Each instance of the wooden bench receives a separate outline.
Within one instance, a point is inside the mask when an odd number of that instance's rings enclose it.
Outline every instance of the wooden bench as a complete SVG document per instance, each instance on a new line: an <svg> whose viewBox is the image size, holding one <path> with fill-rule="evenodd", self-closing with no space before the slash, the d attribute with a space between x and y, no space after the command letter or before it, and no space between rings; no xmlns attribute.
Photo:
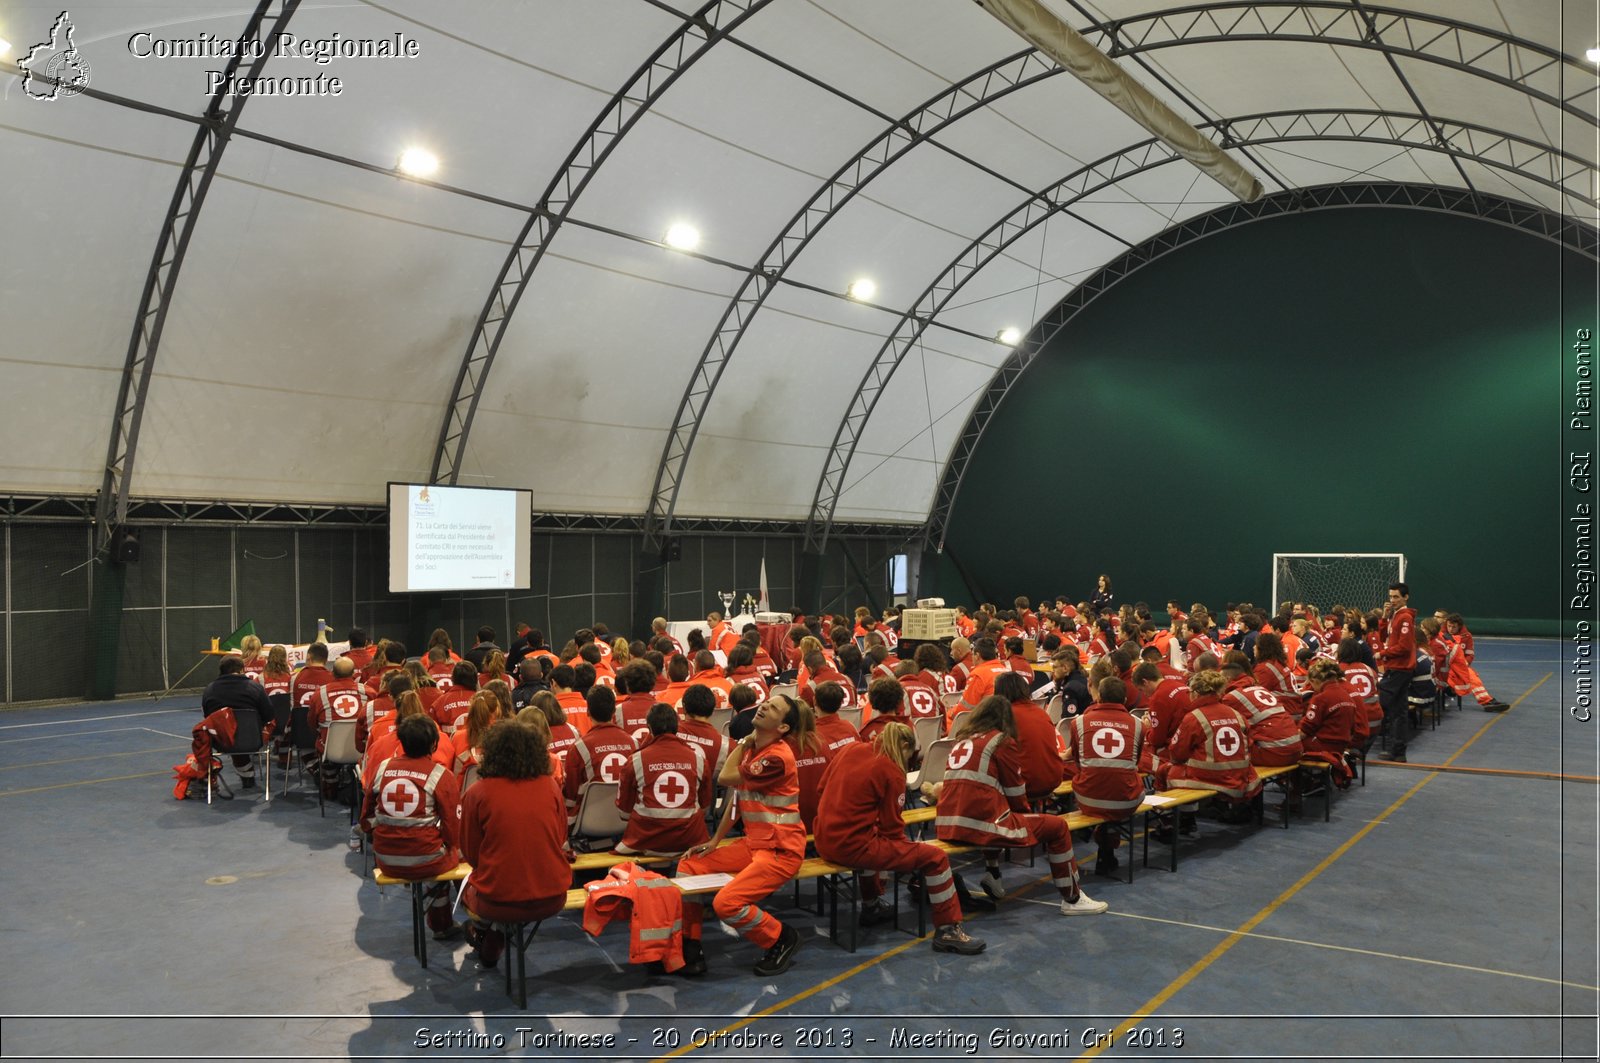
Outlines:
<svg viewBox="0 0 1600 1063"><path fill-rule="evenodd" d="M471 871L471 865L463 861L453 869L434 878L419 880L396 878L375 867L375 879L380 888L392 885L409 886L411 895L413 942L413 952L423 968L428 968L427 941L430 933L426 924L426 887L441 882L457 882L465 880Z"/></svg>

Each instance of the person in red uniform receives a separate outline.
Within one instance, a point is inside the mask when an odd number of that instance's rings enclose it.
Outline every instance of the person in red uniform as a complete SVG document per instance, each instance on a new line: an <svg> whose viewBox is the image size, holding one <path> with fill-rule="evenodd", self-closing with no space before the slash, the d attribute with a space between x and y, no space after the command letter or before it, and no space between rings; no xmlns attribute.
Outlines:
<svg viewBox="0 0 1600 1063"><path fill-rule="evenodd" d="M699 746L705 754L713 780L719 779L734 744L730 737L712 725L710 721L716 707L715 694L707 687L692 685L684 693L680 710L679 734L683 739Z"/></svg>
<svg viewBox="0 0 1600 1063"><path fill-rule="evenodd" d="M1254 645L1255 662L1253 673L1256 682L1264 688L1289 700L1285 703L1292 715L1298 717L1302 707L1300 699L1296 694L1282 636L1274 632L1263 632L1256 639Z"/></svg>
<svg viewBox="0 0 1600 1063"><path fill-rule="evenodd" d="M966 637L958 637L952 641L950 648L951 665L945 677L944 693L960 693L965 687L971 676L972 671L978 663L970 640Z"/></svg>
<svg viewBox="0 0 1600 1063"><path fill-rule="evenodd" d="M587 702L584 690L580 688L576 670L571 664L561 664L550 672L550 690L565 713L567 723L580 736L587 732L591 725L587 712Z"/></svg>
<svg viewBox="0 0 1600 1063"><path fill-rule="evenodd" d="M367 752L362 761L360 772L363 789L371 786L379 765L386 759L398 755L401 749L398 733L399 724L412 715L427 715L416 692L409 688L395 695L395 712L380 718L371 735ZM441 766L453 768L454 748L451 738L443 738L434 753L434 758Z"/></svg>
<svg viewBox="0 0 1600 1063"><path fill-rule="evenodd" d="M1231 651L1220 670L1227 682L1222 700L1236 710L1245 719L1250 739L1249 759L1254 766L1278 766L1299 763L1303 750L1300 727L1276 695L1259 684L1248 670L1242 653Z"/></svg>
<svg viewBox="0 0 1600 1063"><path fill-rule="evenodd" d="M1073 783L1073 796L1082 812L1106 821L1094 829L1098 850L1095 874L1114 876L1121 865L1115 854L1121 839L1113 824L1131 817L1142 802L1146 792L1140 765L1145 755L1146 725L1126 708L1127 687L1118 677L1108 677L1099 684L1097 701L1072 719L1068 734L1066 770Z"/></svg>
<svg viewBox="0 0 1600 1063"><path fill-rule="evenodd" d="M433 677L436 685L442 690L446 690L453 684L453 675L457 661L452 660L448 650L442 646L434 646L429 649L425 662L426 671Z"/></svg>
<svg viewBox="0 0 1600 1063"><path fill-rule="evenodd" d="M811 833L816 812L822 791L824 775L833 755L816 729L816 710L809 704L795 698L796 711L788 716L790 729L783 739L794 755L800 789L799 807L802 823L807 834Z"/></svg>
<svg viewBox="0 0 1600 1063"><path fill-rule="evenodd" d="M463 790L467 789L467 770L481 763L483 738L494 724L508 718L501 701L484 690L474 696L465 722L450 739L453 756L450 766Z"/></svg>
<svg viewBox="0 0 1600 1063"><path fill-rule="evenodd" d="M497 922L515 923L547 918L562 910L572 881L571 863L566 848L566 822L561 790L553 778L549 752L534 730L509 720L492 726L484 739L479 781L463 796L461 808L461 852L474 869L463 888L461 901L471 920L467 938L476 948L479 963L490 968L496 964L505 944L504 933L486 924Z"/></svg>
<svg viewBox="0 0 1600 1063"><path fill-rule="evenodd" d="M755 664L754 649L749 642L739 641L728 655L728 663L726 671L726 680L732 685L746 685L756 692L758 700L766 698L768 691L767 682Z"/></svg>
<svg viewBox="0 0 1600 1063"><path fill-rule="evenodd" d="M617 805L628 820L628 826L615 850L619 853L679 854L708 840L705 818L714 798L714 780L703 748L679 737L679 717L672 707L658 703L647 714L648 737L621 767Z"/></svg>
<svg viewBox="0 0 1600 1063"><path fill-rule="evenodd" d="M729 695L733 685L717 662L715 655L709 650L700 650L694 657L695 670L691 678L693 684L704 686L712 690L719 708L726 708L729 704Z"/></svg>
<svg viewBox="0 0 1600 1063"><path fill-rule="evenodd" d="M731 872L735 877L718 891L713 905L717 917L767 952L753 969L762 978L788 971L801 940L796 930L763 911L757 903L793 877L804 858L805 832L798 809L799 781L793 753L782 740L796 711L796 701L780 695L767 700L756 713L753 731L727 759L718 778L719 784L736 788L712 839L690 849L677 868L679 876ZM684 905L686 974L705 973L705 959L700 943L703 904L687 900ZM736 810L744 824L744 836L723 847Z"/></svg>
<svg viewBox="0 0 1600 1063"><path fill-rule="evenodd" d="M587 711L591 726L566 753L564 791L569 825L575 823L583 786L592 780L610 783L619 782L624 767L636 749L633 737L615 722L616 700L614 691L609 687L597 685L590 689L587 698Z"/></svg>
<svg viewBox="0 0 1600 1063"><path fill-rule="evenodd" d="M984 951L985 943L966 934L949 859L941 848L907 840L903 817L906 771L916 754L916 741L909 728L899 723L884 726L872 742L850 744L833 759L823 780L823 794L814 826L818 855L836 864L871 870L921 872L936 929L932 942L934 951L973 955ZM877 875L863 875L860 879L864 905L860 921L872 926L890 917L880 901L882 887Z"/></svg>
<svg viewBox="0 0 1600 1063"><path fill-rule="evenodd" d="M1196 661L1201 654L1210 653L1220 656L1221 648L1208 635L1208 617L1201 616L1192 616L1185 621L1184 627L1188 640L1184 649L1186 669L1191 673L1197 670Z"/></svg>
<svg viewBox="0 0 1600 1063"><path fill-rule="evenodd" d="M807 652L804 661L806 675L804 684L799 686L797 692L799 697L815 706L815 686L825 682L833 682L838 684L844 693L845 698L844 707L854 707L857 703L855 684L828 661L821 649L815 649Z"/></svg>
<svg viewBox="0 0 1600 1063"><path fill-rule="evenodd" d="M859 739L864 742L871 742L885 723L894 722L910 727L912 722L905 712L905 691L899 680L892 678L880 678L872 681L867 691L866 702L871 711L871 716L859 730Z"/></svg>
<svg viewBox="0 0 1600 1063"><path fill-rule="evenodd" d="M366 788L360 819L362 828L370 832L372 851L378 867L391 876L413 881L431 879L457 866L460 834L458 784L454 774L434 759L441 738L435 723L420 712L420 702L416 713L403 720L397 729L400 748L399 755L386 757L375 768L370 786ZM436 883L428 892L427 923L437 939L453 934L448 883Z"/></svg>
<svg viewBox="0 0 1600 1063"><path fill-rule="evenodd" d="M478 669L469 661L456 661L449 679L450 684L435 699L429 713L447 736L453 734L456 727L456 721L468 711L473 695L478 689Z"/></svg>
<svg viewBox="0 0 1600 1063"><path fill-rule="evenodd" d="M1380 677L1378 685L1380 702L1384 710L1388 739L1388 749L1381 755L1385 761L1406 762L1406 743L1410 723L1407 692L1415 671L1417 649L1415 611L1408 606L1409 590L1407 583L1395 582L1388 587L1388 602L1376 625L1382 632L1383 644L1377 655Z"/></svg>
<svg viewBox="0 0 1600 1063"><path fill-rule="evenodd" d="M1461 646L1463 658L1469 666L1473 665L1475 660L1475 642L1473 634L1468 630L1461 614L1457 613L1448 613L1445 622L1446 633Z"/></svg>
<svg viewBox="0 0 1600 1063"><path fill-rule="evenodd" d="M1259 794L1262 785L1250 763L1247 725L1239 713L1220 699L1227 682L1219 670L1205 669L1190 678L1191 705L1180 721L1168 749L1170 759L1164 773L1158 772L1157 781L1160 788L1180 785L1186 788L1211 790L1235 805L1252 800Z"/></svg>
<svg viewBox="0 0 1600 1063"><path fill-rule="evenodd" d="M616 677L617 706L616 722L640 744L649 738L648 717L649 709L658 702L652 693L656 674L654 669L647 660L635 659L630 661L619 670Z"/></svg>
<svg viewBox="0 0 1600 1063"><path fill-rule="evenodd" d="M836 753L846 746L859 740L858 730L850 721L838 715L845 698L844 690L838 683L824 682L814 688L817 714L816 731L832 754Z"/></svg>
<svg viewBox="0 0 1600 1063"><path fill-rule="evenodd" d="M1013 671L996 677L995 694L1006 699L1010 704L1016 731L1019 767L1025 784L1025 795L1030 802L1040 802L1052 796L1064 779L1065 742L1045 711L1030 699L1027 681Z"/></svg>
<svg viewBox="0 0 1600 1063"><path fill-rule="evenodd" d="M1053 882L1062 895L1062 915L1092 915L1106 911L1106 903L1093 901L1081 889L1070 836L1061 816L1029 814L1018 758L1015 727L1009 702L1000 696L989 696L965 716L956 731L943 781L925 788L924 793L937 802L936 831L940 840L983 845L987 872L979 884L995 901L1005 896L999 874L999 852L1001 847L1026 847L1043 842Z"/></svg>
<svg viewBox="0 0 1600 1063"><path fill-rule="evenodd" d="M1353 727L1354 742L1364 750L1369 746L1372 736L1382 729L1383 712L1377 691L1377 675L1373 668L1361 660L1362 641L1358 636L1350 635L1340 641L1337 656L1344 680L1357 704L1358 710Z"/></svg>
<svg viewBox="0 0 1600 1063"><path fill-rule="evenodd" d="M1493 712L1505 711L1510 706L1488 692L1478 674L1470 665L1462 651L1462 647L1445 633L1443 625L1435 616L1420 621L1419 627L1427 641L1427 648L1433 662L1432 675L1436 684L1458 696L1470 694L1478 701L1484 711Z"/></svg>
<svg viewBox="0 0 1600 1063"><path fill-rule="evenodd" d="M1146 704L1148 729L1145 746L1144 770L1154 773L1157 762L1166 760L1168 746L1180 720L1189 707L1191 696L1186 683L1161 675L1159 668L1142 663L1134 669L1133 678Z"/></svg>
<svg viewBox="0 0 1600 1063"><path fill-rule="evenodd" d="M357 673L364 669L372 663L376 654L376 647L370 644L369 638L363 629L354 628L349 630L346 637L349 648L342 656L351 660Z"/></svg>
<svg viewBox="0 0 1600 1063"><path fill-rule="evenodd" d="M359 721L369 700L364 684L355 676L355 662L348 657L341 657L332 664L333 679L317 691L311 708L307 714L307 721L317 730L315 746L317 765L307 764L307 770L316 770L325 749L329 729L336 720ZM337 769L322 773L324 786L331 783L338 773Z"/></svg>
<svg viewBox="0 0 1600 1063"><path fill-rule="evenodd" d="M316 714L316 698L319 688L332 681L334 677L327 667L328 659L328 649L326 643L312 643L306 650L306 663L296 674L291 685L291 700L294 708L303 709L309 719L314 719Z"/></svg>
<svg viewBox="0 0 1600 1063"><path fill-rule="evenodd" d="M1313 661L1308 669L1308 679L1314 694L1300 723L1304 738L1304 756L1327 761L1333 769L1335 780L1341 786L1347 785L1352 775L1344 755L1352 743L1354 722L1358 706L1348 686L1342 680L1344 675L1336 662L1320 659Z"/></svg>

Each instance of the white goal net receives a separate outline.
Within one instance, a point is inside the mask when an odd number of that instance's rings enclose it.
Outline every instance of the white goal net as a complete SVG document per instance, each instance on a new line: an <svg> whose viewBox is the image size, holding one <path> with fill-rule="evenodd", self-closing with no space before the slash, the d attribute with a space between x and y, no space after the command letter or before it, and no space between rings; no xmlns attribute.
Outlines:
<svg viewBox="0 0 1600 1063"><path fill-rule="evenodd" d="M1274 554L1271 607L1276 610L1282 601L1313 604L1325 611L1335 603L1366 611L1383 606L1387 599L1387 589L1391 583L1404 580L1406 562L1403 554Z"/></svg>

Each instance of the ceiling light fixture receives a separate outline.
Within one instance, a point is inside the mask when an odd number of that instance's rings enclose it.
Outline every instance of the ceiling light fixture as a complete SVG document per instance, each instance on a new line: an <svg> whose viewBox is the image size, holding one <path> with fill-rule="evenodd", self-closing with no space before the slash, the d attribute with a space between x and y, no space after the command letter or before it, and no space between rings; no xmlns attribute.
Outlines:
<svg viewBox="0 0 1600 1063"><path fill-rule="evenodd" d="M682 222L678 222L671 225L666 232L664 239L668 246L678 250L691 251L698 247L700 240L700 232L692 225Z"/></svg>
<svg viewBox="0 0 1600 1063"><path fill-rule="evenodd" d="M1022 331L1018 328L1014 326L1008 326L996 334L997 341L1008 346L1016 346L1020 341L1022 337Z"/></svg>
<svg viewBox="0 0 1600 1063"><path fill-rule="evenodd" d="M868 277L861 277L851 281L846 294L852 299L863 302L872 300L878 292L877 283Z"/></svg>
<svg viewBox="0 0 1600 1063"><path fill-rule="evenodd" d="M1593 64L1600 64L1600 47L1592 47L1586 51L1585 56L1588 61Z"/></svg>
<svg viewBox="0 0 1600 1063"><path fill-rule="evenodd" d="M437 155L424 148L413 146L405 149L398 158L397 171L408 176L423 178L431 177L439 170L440 161Z"/></svg>

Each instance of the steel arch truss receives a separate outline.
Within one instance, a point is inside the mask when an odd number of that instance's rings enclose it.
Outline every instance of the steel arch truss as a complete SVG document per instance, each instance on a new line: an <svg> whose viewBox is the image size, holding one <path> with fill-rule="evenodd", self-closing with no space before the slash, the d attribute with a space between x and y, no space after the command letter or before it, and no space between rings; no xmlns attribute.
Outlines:
<svg viewBox="0 0 1600 1063"><path fill-rule="evenodd" d="M1232 204L1171 227L1114 260L1076 288L1046 314L997 371L966 422L943 473L928 520L925 542L943 551L949 518L966 470L988 424L1010 390L1046 345L1080 312L1096 298L1148 264L1195 241L1236 226L1288 214L1351 207L1394 207L1434 211L1475 218L1516 229L1550 241L1600 262L1600 230L1539 207L1481 193L1422 185L1383 183L1344 183L1292 190L1267 196L1253 203Z"/></svg>
<svg viewBox="0 0 1600 1063"><path fill-rule="evenodd" d="M1051 216L1074 207L1081 200L1123 180L1180 159L1170 147L1152 138L1083 167L1018 206L956 256L897 322L864 375L837 430L814 495L807 526L806 545L809 550L822 550L862 432L895 371L938 315L973 276L1018 239ZM1596 207L1589 181L1594 166L1580 157L1510 133L1433 116L1372 110L1271 112L1202 123L1197 128L1221 130L1226 147L1241 147L1308 140L1357 142L1407 146L1436 151L1515 173Z"/></svg>
<svg viewBox="0 0 1600 1063"><path fill-rule="evenodd" d="M1541 44L1460 21L1421 13L1364 4L1359 8L1341 0L1312 0L1295 3L1255 3L1241 2L1196 5L1105 22L1084 30L1084 35L1113 58L1177 45L1237 41L1297 41L1363 48L1465 70L1518 90L1594 124L1600 95L1592 65ZM1563 96L1562 84L1583 86ZM1561 65L1570 67L1564 80Z"/></svg>
<svg viewBox="0 0 1600 1063"><path fill-rule="evenodd" d="M1341 1L1202 4L1088 26L1082 33L1114 58L1180 45L1240 41L1295 41L1363 48L1439 64L1507 86L1595 123L1596 115L1579 104L1596 102L1594 71L1578 59L1531 41L1449 19L1367 5L1361 10ZM793 218L734 295L689 380L663 452L647 514L647 538L654 543L670 532L690 451L725 365L773 286L807 243L863 185L911 148L952 121L1006 93L1061 72L1039 52L1018 53L976 74L899 121L848 163ZM1587 86L1565 97L1555 90L1565 64L1570 82ZM1240 146L1223 125L1222 148ZM815 526L815 506L807 528Z"/></svg>
<svg viewBox="0 0 1600 1063"><path fill-rule="evenodd" d="M210 186L248 97L229 93L244 57L254 57L246 78L257 79L273 51L269 38L283 31L301 0L261 0L237 41L241 43L227 63L221 85L209 101L179 177L144 284L121 379L95 517L99 546L107 544L113 526L127 519L129 489L148 390L166 318L191 237Z"/></svg>
<svg viewBox="0 0 1600 1063"><path fill-rule="evenodd" d="M469 434L489 374L511 318L545 252L589 182L630 129L684 73L716 43L772 0L711 0L696 11L641 65L596 117L563 162L520 231L475 324L446 409L429 478L430 482L457 483Z"/></svg>
<svg viewBox="0 0 1600 1063"><path fill-rule="evenodd" d="M1031 49L1005 58L935 96L893 124L838 169L784 227L746 277L725 310L696 367L680 403L658 468L646 521L647 539L653 545L670 533L683 474L704 412L726 365L750 323L789 266L827 222L868 183L899 158L959 118L1029 84L1062 72L1053 61Z"/></svg>

